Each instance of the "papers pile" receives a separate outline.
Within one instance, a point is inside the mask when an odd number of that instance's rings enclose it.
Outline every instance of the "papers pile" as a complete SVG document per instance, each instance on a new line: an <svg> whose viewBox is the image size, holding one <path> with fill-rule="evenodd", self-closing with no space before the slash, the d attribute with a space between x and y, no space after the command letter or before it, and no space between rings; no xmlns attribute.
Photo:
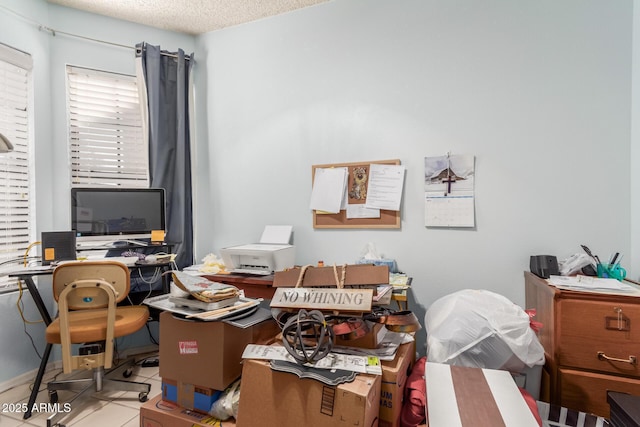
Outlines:
<svg viewBox="0 0 640 427"><path fill-rule="evenodd" d="M628 283L622 282L615 279L593 277L589 276L578 275L576 276L550 276L548 283L560 289L594 292L611 293L635 293L640 295L640 289Z"/></svg>
<svg viewBox="0 0 640 427"><path fill-rule="evenodd" d="M204 278L197 277L178 271L172 271L172 278L175 285L180 289L190 294L190 296L200 301L208 303L215 302L219 302L226 299L237 298L239 294L239 290L234 286L210 281Z"/></svg>
<svg viewBox="0 0 640 427"><path fill-rule="evenodd" d="M373 356L366 356L346 355L334 353L328 353L330 354L313 364L304 364L308 366L321 369L337 369L363 373L381 375L382 371L379 359ZM290 355L284 347L249 344L245 348L241 358L246 359L281 360L296 363L295 359Z"/></svg>
<svg viewBox="0 0 640 427"><path fill-rule="evenodd" d="M408 289L410 286L410 278L406 274L402 273L390 273L389 284L393 286L394 290L399 289Z"/></svg>

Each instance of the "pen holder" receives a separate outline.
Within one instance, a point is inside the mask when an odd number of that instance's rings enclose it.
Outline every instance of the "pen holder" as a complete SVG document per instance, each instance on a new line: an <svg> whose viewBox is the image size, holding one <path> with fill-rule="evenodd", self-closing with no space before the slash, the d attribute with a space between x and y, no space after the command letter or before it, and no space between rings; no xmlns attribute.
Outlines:
<svg viewBox="0 0 640 427"><path fill-rule="evenodd" d="M626 277L626 270L618 264L612 265L602 264L598 263L597 266L597 273L598 277L603 278L611 278L616 279L620 281L624 280Z"/></svg>

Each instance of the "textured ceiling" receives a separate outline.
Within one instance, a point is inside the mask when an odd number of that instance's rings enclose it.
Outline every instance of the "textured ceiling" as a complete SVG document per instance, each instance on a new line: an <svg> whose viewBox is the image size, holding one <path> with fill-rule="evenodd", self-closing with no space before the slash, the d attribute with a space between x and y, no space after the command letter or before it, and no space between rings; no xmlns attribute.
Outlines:
<svg viewBox="0 0 640 427"><path fill-rule="evenodd" d="M325 2L330 0L46 0L51 3L78 9L93 13L138 23L154 27L195 35L280 14L297 9Z"/></svg>

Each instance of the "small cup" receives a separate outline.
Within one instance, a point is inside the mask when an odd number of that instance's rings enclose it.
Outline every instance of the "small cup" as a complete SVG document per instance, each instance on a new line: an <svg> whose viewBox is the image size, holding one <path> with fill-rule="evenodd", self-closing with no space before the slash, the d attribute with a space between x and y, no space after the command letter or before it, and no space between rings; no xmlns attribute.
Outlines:
<svg viewBox="0 0 640 427"><path fill-rule="evenodd" d="M612 265L601 264L597 264L597 273L598 277L603 278L611 278L616 279L620 281L624 280L626 277L626 270L618 264Z"/></svg>

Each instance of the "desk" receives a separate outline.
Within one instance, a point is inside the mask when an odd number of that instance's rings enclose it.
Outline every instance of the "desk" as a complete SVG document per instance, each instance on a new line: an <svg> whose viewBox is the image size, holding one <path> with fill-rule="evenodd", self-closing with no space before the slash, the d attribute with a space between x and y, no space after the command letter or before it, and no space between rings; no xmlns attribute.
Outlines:
<svg viewBox="0 0 640 427"><path fill-rule="evenodd" d="M7 276L21 280L25 283L45 325L46 326L50 325L52 321L51 316L34 281L33 277L40 276L52 275L54 267L46 269L26 269L9 273ZM47 342L28 403L28 408L22 419L27 419L31 417L32 411L48 362L53 345ZM140 270L147 268L155 268L159 267L165 269L170 267L171 263L156 263L158 264L139 265L129 266L130 271ZM168 275L162 275L163 285L163 291L168 294L169 288Z"/></svg>
<svg viewBox="0 0 640 427"><path fill-rule="evenodd" d="M396 302L400 311L408 311L408 309L407 289L402 290L394 290L392 293L391 300L396 301Z"/></svg>
<svg viewBox="0 0 640 427"><path fill-rule="evenodd" d="M276 289L273 286L274 275L258 275L232 274L213 274L203 275L203 277L211 281L232 285L244 291L247 298L255 298L272 299Z"/></svg>
<svg viewBox="0 0 640 427"><path fill-rule="evenodd" d="M412 277L406 277L406 279L400 283L394 284L394 280L390 276L390 284L395 285L394 286L391 299L397 303L399 310L404 311L402 310L408 311L408 293L411 286L412 281Z"/></svg>
<svg viewBox="0 0 640 427"><path fill-rule="evenodd" d="M544 324L538 336L545 351L545 364L542 377L541 400L572 409L609 418L610 409L607 399L607 390L640 395L640 367L636 361L640 339L640 298L628 295L596 293L559 289L550 285L543 279L529 272L525 272L525 285L526 307L536 309L537 313L534 319Z"/></svg>

